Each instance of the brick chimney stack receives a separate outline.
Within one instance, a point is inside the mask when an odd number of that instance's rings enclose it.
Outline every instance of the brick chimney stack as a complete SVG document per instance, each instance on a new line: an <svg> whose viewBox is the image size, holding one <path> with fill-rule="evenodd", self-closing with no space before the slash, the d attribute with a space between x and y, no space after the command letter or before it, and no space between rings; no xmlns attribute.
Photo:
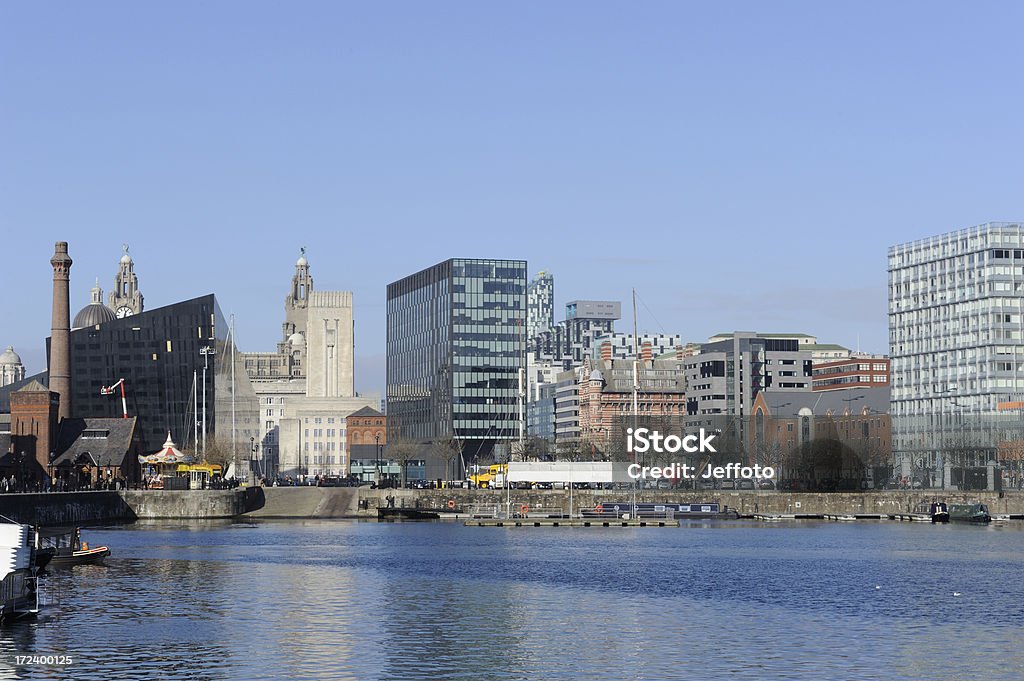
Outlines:
<svg viewBox="0 0 1024 681"><path fill-rule="evenodd" d="M649 361L653 359L652 345L648 342L644 342L641 347L641 359L644 361Z"/></svg>
<svg viewBox="0 0 1024 681"><path fill-rule="evenodd" d="M612 359L613 355L612 346L610 342L605 342L601 344L600 351L600 356L601 360L607 361Z"/></svg>
<svg viewBox="0 0 1024 681"><path fill-rule="evenodd" d="M49 389L60 396L58 418L62 419L71 417L70 332L69 278L73 261L69 255L67 242L56 242L54 255L50 260L53 270L52 324L48 373L49 377Z"/></svg>

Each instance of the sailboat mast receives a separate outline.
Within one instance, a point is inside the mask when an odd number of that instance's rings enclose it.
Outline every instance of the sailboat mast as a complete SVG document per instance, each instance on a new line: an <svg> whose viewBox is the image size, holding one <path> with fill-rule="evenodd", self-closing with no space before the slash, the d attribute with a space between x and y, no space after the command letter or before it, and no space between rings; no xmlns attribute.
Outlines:
<svg viewBox="0 0 1024 681"><path fill-rule="evenodd" d="M199 431L198 408L198 371L194 369L193 388L193 409L194 437L193 446L196 453L198 454L199 448Z"/></svg>
<svg viewBox="0 0 1024 681"><path fill-rule="evenodd" d="M232 424L232 460L235 465L236 476L238 471L236 444L237 444L236 421L235 395L236 391L235 378L235 360L234 351L235 343L234 339L235 315L232 313L230 317L230 326L228 335L231 344L230 347L231 355L230 359L231 365L231 402Z"/></svg>
<svg viewBox="0 0 1024 681"><path fill-rule="evenodd" d="M637 426L638 408L639 374L639 361L640 357L639 350L639 341L637 327L636 298L635 287L632 291L633 316L634 326L634 351L633 374L633 422L634 430Z"/></svg>

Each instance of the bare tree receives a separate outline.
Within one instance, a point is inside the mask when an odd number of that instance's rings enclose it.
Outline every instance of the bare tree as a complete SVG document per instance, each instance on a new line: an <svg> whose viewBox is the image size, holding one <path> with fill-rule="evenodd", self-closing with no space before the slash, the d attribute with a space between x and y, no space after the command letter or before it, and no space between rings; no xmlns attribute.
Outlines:
<svg viewBox="0 0 1024 681"><path fill-rule="evenodd" d="M450 480L454 479L453 464L460 456L462 452L462 448L458 440L453 437L446 437L436 439L431 442L431 447L436 456L446 462L445 475ZM451 472L451 477L448 476Z"/></svg>
<svg viewBox="0 0 1024 681"><path fill-rule="evenodd" d="M407 470L408 462L416 458L419 452L419 446L415 442L405 439L399 438L394 441L390 441L386 444L385 449L388 458L397 462L400 467L400 484L404 487L407 481Z"/></svg>
<svg viewBox="0 0 1024 681"><path fill-rule="evenodd" d="M234 462L233 451L230 441L216 438L213 438L207 442L204 454L205 462L214 465L220 465L226 474L229 465Z"/></svg>

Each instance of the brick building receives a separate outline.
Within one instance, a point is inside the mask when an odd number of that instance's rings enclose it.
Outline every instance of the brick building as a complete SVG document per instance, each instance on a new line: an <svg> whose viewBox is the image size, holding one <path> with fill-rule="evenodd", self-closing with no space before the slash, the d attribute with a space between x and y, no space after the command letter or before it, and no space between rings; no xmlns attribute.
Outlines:
<svg viewBox="0 0 1024 681"><path fill-rule="evenodd" d="M855 388L888 387L890 383L890 359L883 355L871 355L854 353L848 358L813 362L812 379L812 389L816 391L839 390Z"/></svg>

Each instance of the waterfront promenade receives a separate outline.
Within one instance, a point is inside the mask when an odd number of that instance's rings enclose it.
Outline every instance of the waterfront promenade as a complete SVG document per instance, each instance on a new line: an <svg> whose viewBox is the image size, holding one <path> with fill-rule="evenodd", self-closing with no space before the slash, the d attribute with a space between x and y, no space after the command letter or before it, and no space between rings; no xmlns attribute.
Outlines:
<svg viewBox="0 0 1024 681"><path fill-rule="evenodd" d="M253 519L290 518L377 518L377 508L388 504L388 497L393 498L395 506L452 513L462 517L474 512L503 509L509 501L516 510L524 505L537 512L570 512L569 491L560 490L512 490L508 497L503 490L475 490L465 489L413 490L319 487L259 487L230 490L137 490L0 494L0 514L23 522L48 525L92 524L130 522L140 519L171 519L194 520L245 517ZM752 491L644 490L636 495L637 502L694 503L717 503L743 515L764 514L832 515L851 514L889 514L910 513L937 498L950 503L985 503L993 514L1024 514L1024 492L946 492L923 490L902 490L856 493L808 493ZM610 502L630 501L629 490L573 490L571 507L574 512Z"/></svg>

